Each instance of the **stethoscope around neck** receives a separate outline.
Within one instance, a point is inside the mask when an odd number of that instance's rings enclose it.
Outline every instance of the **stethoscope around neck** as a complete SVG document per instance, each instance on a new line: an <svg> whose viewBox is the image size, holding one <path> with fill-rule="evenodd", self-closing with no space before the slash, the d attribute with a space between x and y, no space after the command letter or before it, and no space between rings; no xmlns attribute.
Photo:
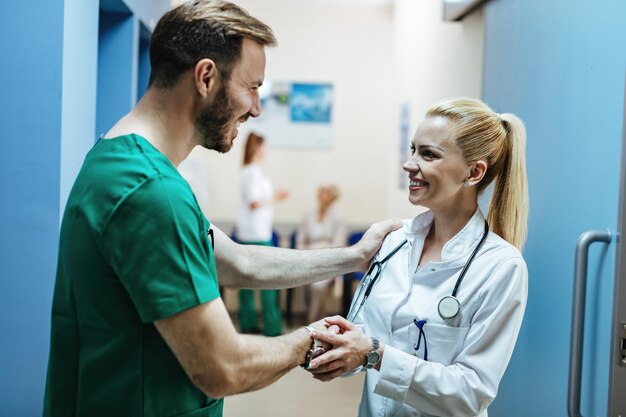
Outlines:
<svg viewBox="0 0 626 417"><path fill-rule="evenodd" d="M384 258L380 261L374 261L363 278L363 283L359 286L347 318L347 319L353 323L379 278L384 264L404 246L408 242L406 239L398 245ZM457 316L460 311L460 303L456 296L458 292L460 285L468 269L480 248L486 239L489 232L488 222L485 219L484 226L484 231L478 244L475 248L466 262L458 278L451 294L441 298L438 304L438 312L441 318L445 320L451 319Z"/></svg>

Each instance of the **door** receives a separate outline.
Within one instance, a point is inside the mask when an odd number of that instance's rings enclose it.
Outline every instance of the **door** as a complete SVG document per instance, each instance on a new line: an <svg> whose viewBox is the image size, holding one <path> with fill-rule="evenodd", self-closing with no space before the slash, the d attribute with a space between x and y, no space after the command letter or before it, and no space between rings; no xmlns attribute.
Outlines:
<svg viewBox="0 0 626 417"><path fill-rule="evenodd" d="M626 416L626 369L626 243L623 239L626 235L626 91L625 93L624 126L623 133L621 170L620 175L620 199L618 217L618 234L616 272L616 276L613 295L614 301L613 309L611 345L609 390L609 416L613 417Z"/></svg>
<svg viewBox="0 0 626 417"><path fill-rule="evenodd" d="M526 122L528 133L527 155L531 203L529 233L524 253L529 269L529 294L528 305L517 347L496 399L490 409L490 416L556 417L567 415L567 397L569 366L575 245L579 236L587 230L611 230L613 238L609 243L595 243L590 246L588 260L580 410L584 417L607 416L610 372L616 353L611 353L613 300L617 244L614 236L618 228L619 196L626 191L620 188L620 165L623 127L626 56L626 3L622 0L493 0L485 5L485 58L483 98L499 112L515 112Z"/></svg>

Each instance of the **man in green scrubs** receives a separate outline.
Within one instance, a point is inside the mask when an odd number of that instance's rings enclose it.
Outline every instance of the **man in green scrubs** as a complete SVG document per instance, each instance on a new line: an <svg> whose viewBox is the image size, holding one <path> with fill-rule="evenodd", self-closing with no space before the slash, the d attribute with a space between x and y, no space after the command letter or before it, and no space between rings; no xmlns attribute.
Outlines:
<svg viewBox="0 0 626 417"><path fill-rule="evenodd" d="M362 241L350 248L302 251L236 244L204 217L192 192L175 168L196 145L226 153L231 148L239 124L261 113L258 90L264 78L265 60L264 47L276 44L270 28L235 5L218 0L190 1L165 14L155 28L150 47L152 71L148 90L139 103L101 138L87 155L69 198L62 222L58 266L53 304L51 344L44 410L45 416L186 416L222 416L223 396L263 388L303 361L312 341L306 328L275 338L237 334L218 292L218 275L223 286L251 288L287 288L365 268L387 232L400 226L397 221L381 222L371 227ZM319 329L325 325L322 321L313 324Z"/></svg>

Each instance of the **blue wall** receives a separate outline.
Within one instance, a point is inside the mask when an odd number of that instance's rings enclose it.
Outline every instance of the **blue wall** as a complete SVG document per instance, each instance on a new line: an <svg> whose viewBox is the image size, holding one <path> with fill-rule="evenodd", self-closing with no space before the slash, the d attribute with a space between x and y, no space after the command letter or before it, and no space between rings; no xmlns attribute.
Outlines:
<svg viewBox="0 0 626 417"><path fill-rule="evenodd" d="M59 223L59 213L63 24L64 3L40 0L31 2L27 8L20 2L0 1L0 27L1 51L4 61L0 68L2 99L0 103L0 125L3 133L0 160L0 251L1 256L0 309L0 415L16 417L41 415L43 392L48 350L51 297L56 263Z"/></svg>
<svg viewBox="0 0 626 417"><path fill-rule="evenodd" d="M141 0L67 0L63 1L33 0L26 6L21 2L0 0L0 53L6 60L0 67L0 122L3 134L0 155L0 294L0 396L0 417L41 416L48 356L51 306L58 246L59 222L66 198L86 152L92 147L95 138L98 50L98 19L101 8L125 6L133 22L133 37L125 40L127 48L134 56L126 61L123 78L136 81L138 69L138 20L151 28L169 5L169 0L155 0L148 2ZM138 90L136 82L126 84L123 93L126 110L130 109Z"/></svg>
<svg viewBox="0 0 626 417"><path fill-rule="evenodd" d="M485 34L484 99L498 111L517 113L525 120L528 131L528 163L531 204L529 237L525 252L530 274L528 307L518 345L496 400L490 409L490 416L558 417L566 415L573 281L574 249L578 235L588 229L616 229L620 148L623 122L626 57L626 3L620 0L492 0L486 4ZM609 354L609 339L615 245L606 246L595 244L590 253L581 414L588 416L606 416Z"/></svg>
<svg viewBox="0 0 626 417"><path fill-rule="evenodd" d="M98 52L97 110L96 115L96 136L98 137L104 134L123 116L131 110L136 101L137 87L137 70L139 34L137 19L130 13L123 13L100 11L100 18Z"/></svg>
<svg viewBox="0 0 626 417"><path fill-rule="evenodd" d="M146 90L148 85L151 67L150 65L149 54L150 34L145 26L141 23L140 28L140 39L138 53L138 68L137 91L137 100L141 99Z"/></svg>
<svg viewBox="0 0 626 417"><path fill-rule="evenodd" d="M130 110L146 90L150 72L149 55L149 40L151 31L157 20L169 7L169 0L161 0L148 2L136 0L101 0L101 8L99 20L97 102L95 135L98 137L106 133L114 123Z"/></svg>
<svg viewBox="0 0 626 417"><path fill-rule="evenodd" d="M170 8L171 0L100 0L100 9L110 12L125 13L131 13L145 26L151 31L153 30L159 18Z"/></svg>

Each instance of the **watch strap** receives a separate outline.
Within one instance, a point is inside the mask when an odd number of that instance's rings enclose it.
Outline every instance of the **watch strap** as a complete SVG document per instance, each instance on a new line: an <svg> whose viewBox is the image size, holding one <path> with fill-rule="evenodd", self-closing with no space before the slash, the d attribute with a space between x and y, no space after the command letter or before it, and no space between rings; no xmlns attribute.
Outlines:
<svg viewBox="0 0 626 417"><path fill-rule="evenodd" d="M318 356L324 352L323 344L321 340L316 339L312 339L311 344L306 354L304 364L303 362L300 366L304 368L304 369L308 369L310 362L313 358ZM301 326L309 331L309 335L317 329L311 326Z"/></svg>
<svg viewBox="0 0 626 417"><path fill-rule="evenodd" d="M380 360L380 343L377 338L371 337L372 345L370 351L366 354L363 366L367 369L373 368ZM373 358L377 358L374 361Z"/></svg>

